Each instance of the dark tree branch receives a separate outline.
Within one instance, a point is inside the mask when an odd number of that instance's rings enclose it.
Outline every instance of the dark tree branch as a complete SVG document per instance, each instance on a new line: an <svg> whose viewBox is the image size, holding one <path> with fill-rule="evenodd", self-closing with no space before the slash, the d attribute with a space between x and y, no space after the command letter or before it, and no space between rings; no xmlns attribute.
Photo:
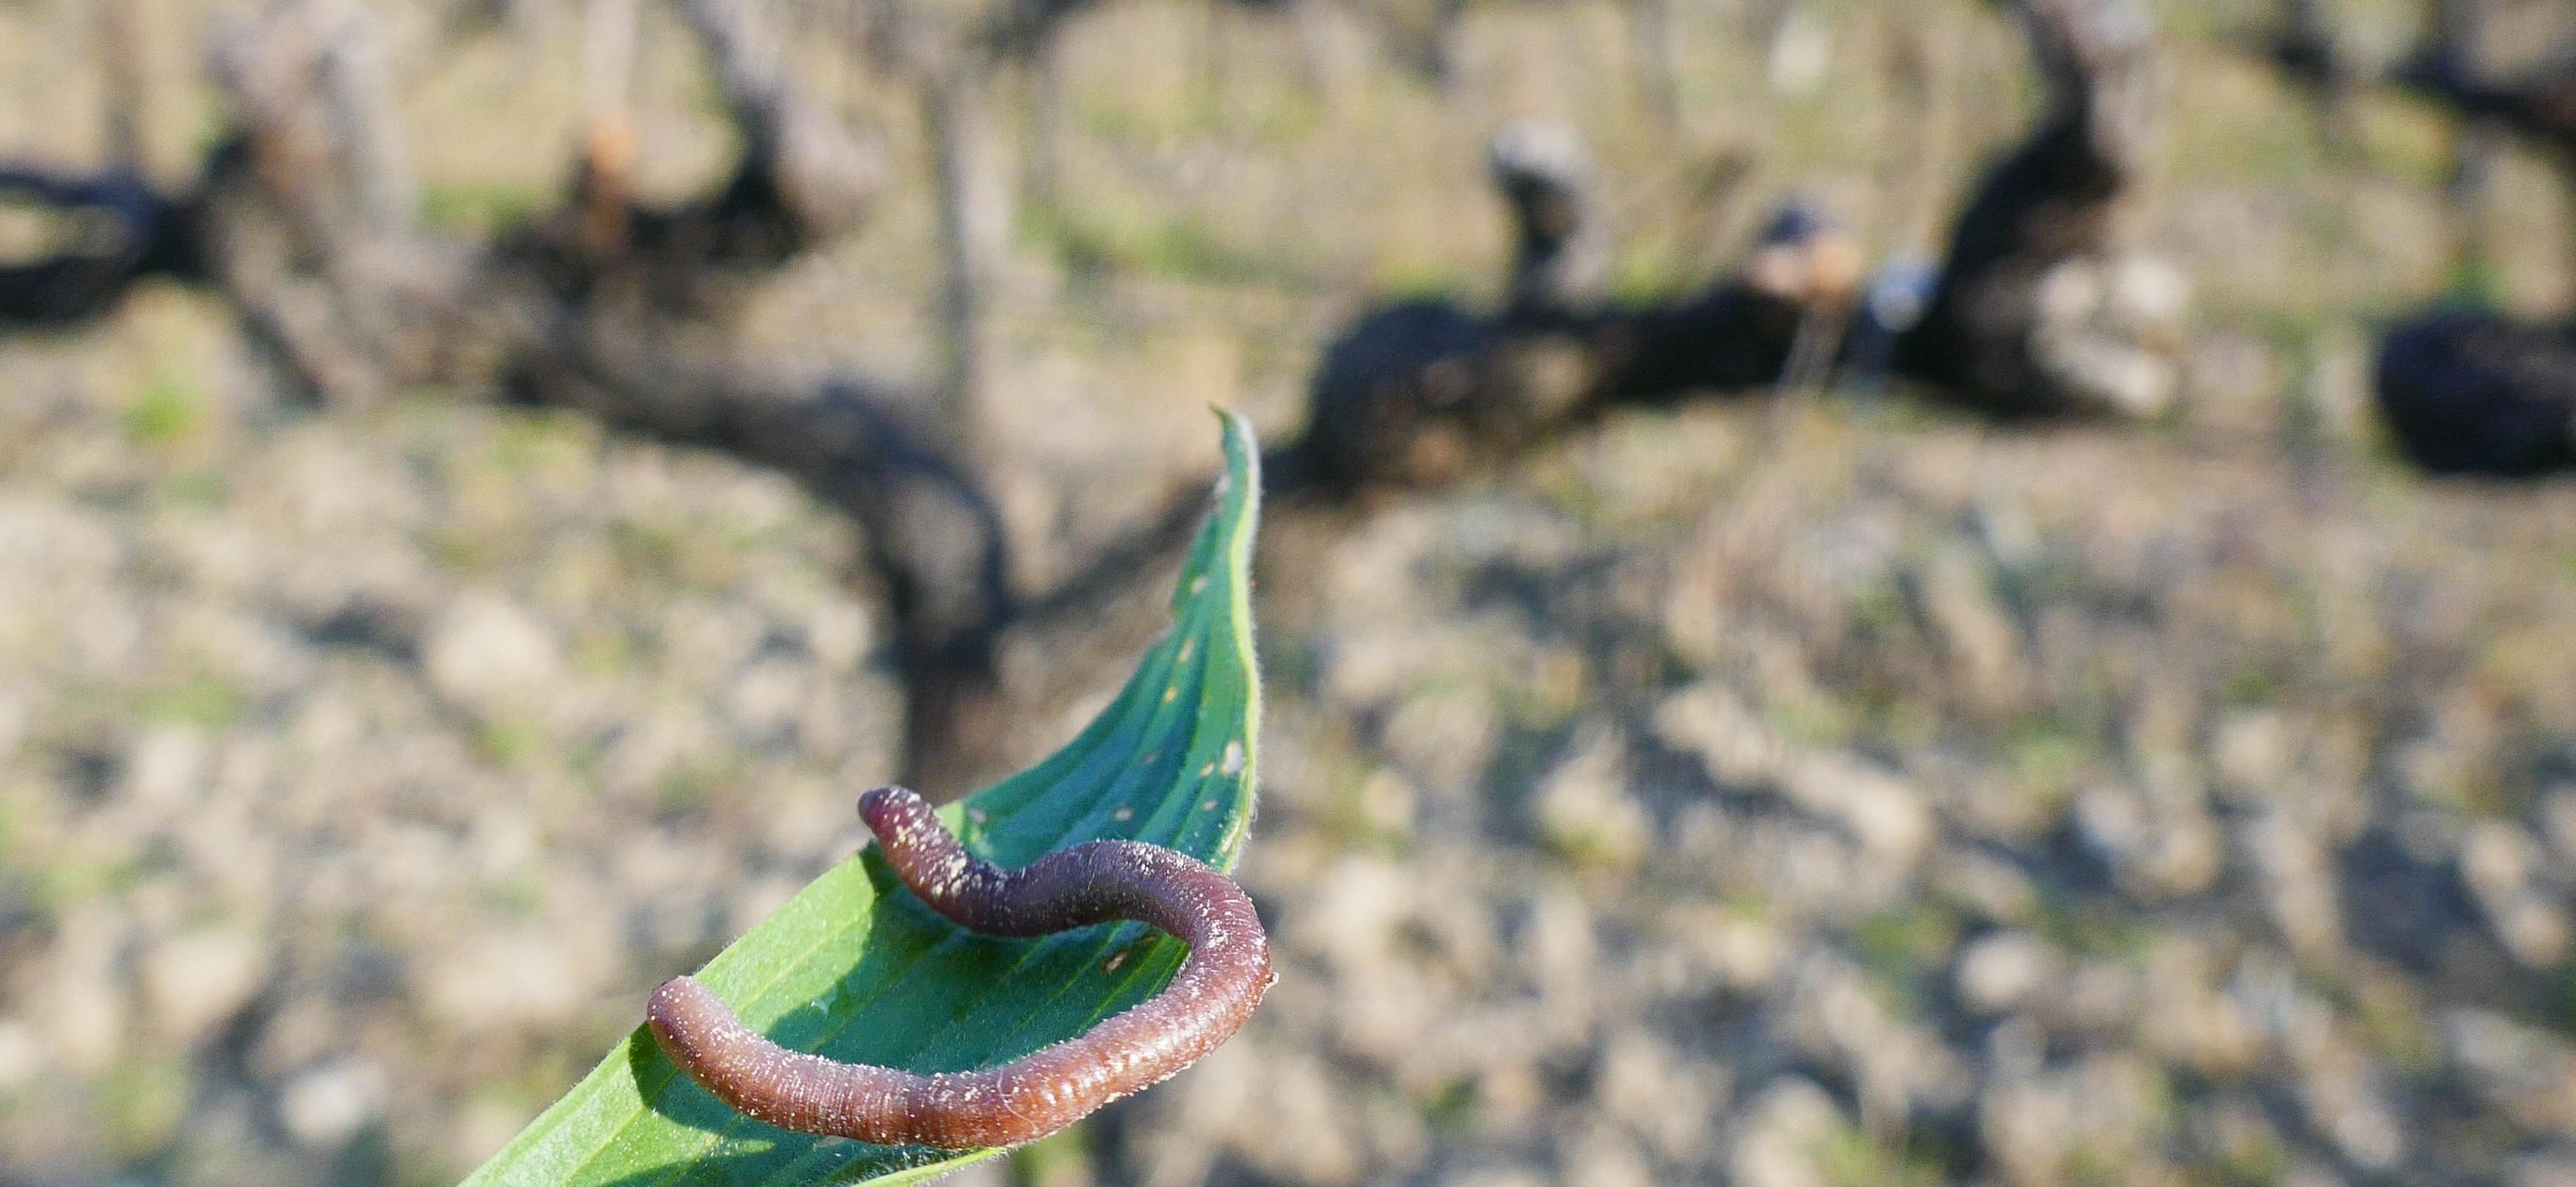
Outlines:
<svg viewBox="0 0 2576 1187"><path fill-rule="evenodd" d="M1896 369L1974 407L2005 417L2083 415L2155 416L2172 406L2179 378L2173 357L2182 297L2180 276L2162 262L2127 251L2119 234L2161 130L2161 62L2138 0L2006 0L2026 33L2034 64L2047 83L2048 104L2027 137L1988 166L1953 227L1941 271L1923 315L1896 343Z"/></svg>
<svg viewBox="0 0 2576 1187"><path fill-rule="evenodd" d="M2440 104L2464 119L2489 121L2556 154L2576 168L2576 44L2565 45L2519 77L2498 78L2479 69L2473 51L2477 12L2469 0L2432 0L2427 6L2424 35L2417 47L2386 68L2370 69L2351 62L2338 47L2321 0L2289 0L2283 23L2268 41L2269 54L2286 75L2319 89L2322 102L2335 105L2360 87L2383 87L2405 91Z"/></svg>
<svg viewBox="0 0 2576 1187"><path fill-rule="evenodd" d="M194 247L196 212L190 205L164 198L139 176L124 171L83 177L28 167L0 167L0 203L36 206L74 218L88 216L96 221L92 232L51 257L0 267L0 324L63 327L87 323L114 309L133 285L155 274L190 280L202 274L202 263Z"/></svg>
<svg viewBox="0 0 2576 1187"><path fill-rule="evenodd" d="M124 174L82 179L29 170L0 174L0 194L58 210L103 211L121 228L112 246L0 273L0 320L29 324L97 316L140 276L158 273L203 281L237 310L246 331L316 395L336 401L426 385L581 411L618 430L717 451L788 473L852 516L864 533L866 564L889 593L899 663L908 687L906 776L959 795L991 767L1006 719L995 651L1018 616L1003 522L961 443L928 397L846 380L792 383L745 364L734 334L747 285L858 222L883 178L882 158L821 115L779 74L773 52L741 0L687 0L683 9L704 44L743 147L738 168L712 195L673 207L638 206L626 193L623 121L615 100L597 103L565 203L484 243L441 237L414 223L396 132L371 86L366 15L334 0L286 3L220 37L213 63L238 125L185 198L171 198Z"/></svg>

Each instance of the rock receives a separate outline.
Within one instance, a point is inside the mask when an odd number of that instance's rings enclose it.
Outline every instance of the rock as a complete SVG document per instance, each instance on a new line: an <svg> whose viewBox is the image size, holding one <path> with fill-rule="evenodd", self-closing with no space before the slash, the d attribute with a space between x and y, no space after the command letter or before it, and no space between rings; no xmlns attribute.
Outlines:
<svg viewBox="0 0 2576 1187"><path fill-rule="evenodd" d="M1442 1187L1550 1187L1550 1180L1528 1169L1485 1166L1473 1166L1457 1169L1443 1176L1439 1181Z"/></svg>
<svg viewBox="0 0 2576 1187"><path fill-rule="evenodd" d="M613 966L595 944L572 941L546 928L489 927L465 934L453 950L426 964L418 994L425 1014L457 1034L482 1036L540 1030L572 1021L602 987Z"/></svg>
<svg viewBox="0 0 2576 1187"><path fill-rule="evenodd" d="M191 726L173 726L151 729L135 744L124 766L125 793L135 800L165 811L174 811L199 796L207 767L208 747L201 731Z"/></svg>
<svg viewBox="0 0 2576 1187"><path fill-rule="evenodd" d="M2493 934L2518 963L2535 970L2556 969L2568 951L2571 936L2564 912L2533 884L2543 856L2541 845L2516 825L2490 819L2471 825L2460 851L2461 875L2475 896Z"/></svg>
<svg viewBox="0 0 2576 1187"><path fill-rule="evenodd" d="M2266 1182L2276 1180L2288 1165L2288 1144L2256 1098L2241 1092L2221 1092L2185 1106L2186 1127L2194 1152L2233 1181Z"/></svg>
<svg viewBox="0 0 2576 1187"><path fill-rule="evenodd" d="M1737 994L1750 996L1769 986L1781 972L1789 951L1780 925L1755 913L1713 904L1694 906L1668 915L1667 932L1669 944L1683 954L1695 971L1704 971L1720 987Z"/></svg>
<svg viewBox="0 0 2576 1187"><path fill-rule="evenodd" d="M1723 787L1739 788L1771 781L1787 757L1790 748L1726 686L1707 679L1670 695L1658 706L1654 718L1655 734L1667 747L1699 756L1711 780Z"/></svg>
<svg viewBox="0 0 2576 1187"><path fill-rule="evenodd" d="M2268 1049L2255 1019L2260 1008L2247 1000L2274 997L2287 987L2269 974L2287 968L2286 961L2249 956L2231 992L2221 992L2212 984L2218 974L2206 945L2177 937L2158 942L2148 958L2142 992L2148 1005L2140 1017L2140 1036L2146 1047L2168 1062L2218 1081L2251 1075Z"/></svg>
<svg viewBox="0 0 2576 1187"><path fill-rule="evenodd" d="M2558 1035L2487 1010L2457 1007L2440 1017L2439 1030L2450 1057L2474 1091L2527 1125L2564 1134L2576 1133L2576 1044Z"/></svg>
<svg viewBox="0 0 2576 1187"><path fill-rule="evenodd" d="M35 1027L21 1019L10 1017L0 1017L0 1095L13 1092L33 1082L45 1068L45 1052Z"/></svg>
<svg viewBox="0 0 2576 1187"><path fill-rule="evenodd" d="M2406 1136L2387 1098L2386 1078L2375 1059L2351 1037L2341 1032L2324 1009L2302 1002L2287 1018L2287 1046L2296 1076L2296 1096L2314 1130L2327 1138L2337 1153L2358 1169L2375 1175L2395 1167L2406 1154Z"/></svg>
<svg viewBox="0 0 2576 1187"><path fill-rule="evenodd" d="M1563 1144L1560 1181L1600 1187L1656 1187L1657 1181L1650 1161L1635 1142L1605 1123L1584 1126Z"/></svg>
<svg viewBox="0 0 2576 1187"><path fill-rule="evenodd" d="M488 716L528 707L559 679L562 666L557 640L536 618L495 593L469 593L452 602L430 627L420 657L430 685L447 701L465 711Z"/></svg>
<svg viewBox="0 0 2576 1187"><path fill-rule="evenodd" d="M2538 812L2542 831L2558 861L2563 865L2576 866L2576 781L2567 781L2554 784L2538 798Z"/></svg>
<svg viewBox="0 0 2576 1187"><path fill-rule="evenodd" d="M2176 402L2181 374L2173 355L2189 296L2189 284L2178 269L2159 257L2126 253L2110 257L2077 257L2050 267L2034 296L2038 314L2030 345L2034 365L2083 409L2143 420L2163 416Z"/></svg>
<svg viewBox="0 0 2576 1187"><path fill-rule="evenodd" d="M1986 1090L1979 1102L1979 1140L1987 1157L1995 1164L2005 1182L2028 1187L2058 1183L2076 1124L2075 1103L2060 1091L2037 1081L2014 1081Z"/></svg>
<svg viewBox="0 0 2576 1187"><path fill-rule="evenodd" d="M1632 867L1647 849L1653 824L1644 807L1625 792L1624 738L1611 730L1594 730L1578 738L1569 756L1544 778L1530 806L1536 832L1550 847L1576 861L1616 868Z"/></svg>
<svg viewBox="0 0 2576 1187"><path fill-rule="evenodd" d="M1396 840L1411 840L1415 834L1419 800L1412 783L1391 771L1382 769L1371 773L1361 784L1356 795L1356 812L1359 822L1372 836Z"/></svg>
<svg viewBox="0 0 2576 1187"><path fill-rule="evenodd" d="M2508 1187L2576 1187L2576 1153L2542 1153L2527 1155L2513 1160L2506 1177Z"/></svg>
<svg viewBox="0 0 2576 1187"><path fill-rule="evenodd" d="M1812 753L1796 756L1787 763L1780 779L1783 793L1802 808L1843 825L1874 861L1899 870L1910 869L1920 862L1935 835L1936 826L1929 803L1903 780L1855 756L1841 753Z"/></svg>
<svg viewBox="0 0 2576 1187"><path fill-rule="evenodd" d="M867 605L836 595L823 600L813 607L806 624L806 643L827 672L836 675L853 674L860 661L875 644L876 624Z"/></svg>
<svg viewBox="0 0 2576 1187"><path fill-rule="evenodd" d="M1413 963L1389 959L1337 980L1334 989L1342 1001L1332 1015L1329 1035L1335 1050L1381 1068L1403 1069L1423 1054L1426 1038L1434 1033L1442 1020L1444 988Z"/></svg>
<svg viewBox="0 0 2576 1187"><path fill-rule="evenodd" d="M2116 1041L2125 1037L2146 1009L2142 972L2126 956L2080 960L2053 997L2045 1021L2058 1031Z"/></svg>
<svg viewBox="0 0 2576 1187"><path fill-rule="evenodd" d="M1515 945L1522 970L1547 1002L1565 1002L1564 1017L1587 1017L1600 952L1589 906L1570 889L1552 885L1530 901L1530 916Z"/></svg>
<svg viewBox="0 0 2576 1187"><path fill-rule="evenodd" d="M186 1045L200 1041L251 1002L265 986L272 959L267 943L254 932L237 928L215 928L178 937L155 945L141 960L141 979L149 1022L159 1031Z"/></svg>
<svg viewBox="0 0 2576 1187"><path fill-rule="evenodd" d="M2346 1187L2346 1181L2334 1171L2314 1161L2300 1160L2292 1165L2282 1180L2282 1187Z"/></svg>
<svg viewBox="0 0 2576 1187"><path fill-rule="evenodd" d="M724 696L725 711L737 733L759 744L783 744L793 739L793 730L806 706L816 695L806 664L784 657L769 657L747 664L736 676Z"/></svg>
<svg viewBox="0 0 2576 1187"><path fill-rule="evenodd" d="M1662 1160L1682 1165L1705 1158L1725 1101L1724 1084L1686 1057L1664 1038L1641 1026L1625 1025L1601 1044L1593 1089L1602 1115L1618 1118L1623 1126L1645 1137Z"/></svg>
<svg viewBox="0 0 2576 1187"><path fill-rule="evenodd" d="M2352 324L2338 323L2322 328L2309 352L2313 362L2284 411L2295 441L2302 438L2353 445L2366 441L2376 429L2372 409L2372 349L2369 340Z"/></svg>
<svg viewBox="0 0 2576 1187"><path fill-rule="evenodd" d="M2008 926L2028 923L2037 912L2039 896L2028 875L2006 862L1979 851L1959 846L1946 846L1936 853L1930 876L1935 896L1984 921Z"/></svg>
<svg viewBox="0 0 2576 1187"><path fill-rule="evenodd" d="M299 1074L285 1085L278 1098L279 1123L301 1145L311 1149L334 1149L382 1115L388 1094L388 1079L383 1070L370 1062L346 1060L323 1065Z"/></svg>
<svg viewBox="0 0 2576 1187"><path fill-rule="evenodd" d="M2329 960L2345 943L2345 923L2333 867L2317 838L2301 828L2288 814L2277 810L2259 814L2239 827L2239 839L2262 883L2262 898L2272 921L2293 949L2302 955Z"/></svg>
<svg viewBox="0 0 2576 1187"><path fill-rule="evenodd" d="M2277 792L2289 778L2294 755L2290 731L2281 714L2270 710L2242 710L2229 715L2216 724L2210 750L2220 788L2233 797L2254 802Z"/></svg>
<svg viewBox="0 0 2576 1187"><path fill-rule="evenodd" d="M1902 1012L1860 970L1837 954L1820 951L1805 955L1795 966L1792 980L1780 989L1779 1029L1813 1065L1849 1076L1865 1124L1911 1115L1917 1105L1946 1104L1961 1088L1958 1064L1948 1047Z"/></svg>
<svg viewBox="0 0 2576 1187"><path fill-rule="evenodd" d="M1987 1016L1997 1016L2022 1010L2035 994L2064 974L2064 961L2049 943L2027 932L2003 931L1983 936L1964 947L1958 959L1954 979L1961 1002L1971 1010Z"/></svg>
<svg viewBox="0 0 2576 1187"><path fill-rule="evenodd" d="M2130 1054L2111 1052L2086 1056L2070 1066L1991 1083L1977 1100L1978 1130L1984 1152L2004 1181L2024 1187L2045 1187L2066 1182L2073 1166L2137 1168L2143 1175L2164 1104L2165 1089L2153 1068Z"/></svg>
<svg viewBox="0 0 2576 1187"><path fill-rule="evenodd" d="M1398 865L1376 854L1358 853L1343 856L1314 880L1306 896L1277 926L1280 947L1320 960L1338 975L1348 976L1367 972L1386 960L1397 924L1409 914L1418 884Z"/></svg>
<svg viewBox="0 0 2576 1187"><path fill-rule="evenodd" d="M1434 792L1447 796L1473 795L1481 789L1503 733L1499 716L1489 698L1445 687L1402 697L1388 718L1383 732L1385 748L1406 773L1426 782Z"/></svg>
<svg viewBox="0 0 2576 1187"><path fill-rule="evenodd" d="M1973 550L1963 544L1942 549L1921 574L1919 586L1925 617L1967 702L1982 713L2005 713L2023 701L2027 680L2022 659L2019 629L1990 589L1989 570Z"/></svg>
<svg viewBox="0 0 2576 1187"><path fill-rule="evenodd" d="M1738 1120L1729 1163L1731 1181L1739 1187L1832 1187L1834 1181L1815 1163L1819 1147L1829 1135L1849 1125L1830 1097L1810 1080L1786 1076L1766 1087Z"/></svg>
<svg viewBox="0 0 2576 1187"><path fill-rule="evenodd" d="M1338 1076L1313 1057L1273 1051L1261 1062L1254 1094L1261 1107L1236 1113L1229 1143L1258 1172L1286 1183L1341 1187L1364 1180L1371 1162L1358 1120L1343 1108Z"/></svg>
<svg viewBox="0 0 2576 1187"><path fill-rule="evenodd" d="M28 1015L46 1020L40 1031L61 1067L84 1074L99 1075L127 1053L133 1005L124 964L132 927L106 904L95 904L65 918L43 978L36 983Z"/></svg>
<svg viewBox="0 0 2576 1187"><path fill-rule="evenodd" d="M2172 795L2148 796L2133 789L2099 785L2079 795L2073 815L2079 837L2109 866L2123 890L2146 901L2166 901L2200 893L2214 882L2221 868L2221 843L2215 824L2193 799Z"/></svg>

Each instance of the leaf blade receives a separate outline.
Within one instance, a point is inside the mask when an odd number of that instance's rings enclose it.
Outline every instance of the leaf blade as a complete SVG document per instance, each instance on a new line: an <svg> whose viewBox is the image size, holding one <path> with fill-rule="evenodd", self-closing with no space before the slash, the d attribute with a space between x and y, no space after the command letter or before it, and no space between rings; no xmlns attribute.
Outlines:
<svg viewBox="0 0 2576 1187"><path fill-rule="evenodd" d="M948 924L902 890L872 850L828 870L712 960L698 976L755 1028L790 1048L928 1072L988 1066L1071 1036L1161 989L1185 952L1179 941L1134 924L1105 925L1022 942L975 936ZM1056 754L941 813L983 856L1012 867L1063 846L1109 836L1155 841L1230 870L1251 822L1259 717L1259 679L1252 644L1248 573L1258 509L1258 450L1247 422L1221 411L1226 462L1212 515L1187 554L1172 602L1174 624L1107 707ZM790 1183L915 1183L995 1153L886 1148L783 1131L735 1114L677 1072L641 1027L464 1183L464 1187L783 1187Z"/></svg>

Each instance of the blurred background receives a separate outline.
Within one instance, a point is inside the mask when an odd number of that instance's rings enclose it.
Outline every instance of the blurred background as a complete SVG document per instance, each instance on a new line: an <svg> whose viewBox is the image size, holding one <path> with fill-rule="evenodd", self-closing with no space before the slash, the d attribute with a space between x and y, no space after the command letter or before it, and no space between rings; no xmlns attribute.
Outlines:
<svg viewBox="0 0 2576 1187"><path fill-rule="evenodd" d="M449 1184L477 1165L635 1025L648 987L697 964L863 840L854 795L907 772L945 799L1067 737L1125 673L1171 572L1156 523L1197 513L1217 457L1210 403L1246 412L1277 451L1256 590L1268 699L1261 814L1242 871L1284 956L1281 983L1241 1037L1182 1077L960 1183L1189 1185L2576 1184L2576 479L2430 476L2379 413L2382 337L2443 302L2528 328L2576 308L2576 201L2548 144L2396 77L2462 5L1921 0L1107 0L1076 6L820 0L768 3L775 72L740 54L725 5L507 0L287 4L0 1L0 156L105 189L18 184L0 219L0 441L0 1184ZM2042 81L2054 18L2084 80L2114 44L2152 89L2083 249L2157 260L2145 396L2105 415L2000 415L1970 384L1765 357L1755 381L1606 403L1590 368L1692 293L1790 289L1797 333L1837 323L1812 292L1907 295L1885 279L1938 266L1989 162L2083 99ZM861 376L933 449L832 454L832 436L664 407L655 350L706 328L718 375ZM1495 181L1531 146L1581 202L1587 312L1517 323L1531 254ZM1553 366L1545 349L1491 363L1522 325L1572 351L1570 398L1412 448L1394 476L1294 446L1332 415L1352 457ZM1389 383L1335 405L1316 378L1330 344L1376 303L1433 294L1463 313L1404 339ZM2544 77L2576 32L2561 0L2489 0L2449 55L2491 78ZM857 153L848 208L738 162L800 161L814 114ZM1021 613L940 619L967 537L993 545ZM507 367L409 346L492 309ZM936 453L976 479L927 511L903 478ZM785 238L740 246L730 209Z"/></svg>

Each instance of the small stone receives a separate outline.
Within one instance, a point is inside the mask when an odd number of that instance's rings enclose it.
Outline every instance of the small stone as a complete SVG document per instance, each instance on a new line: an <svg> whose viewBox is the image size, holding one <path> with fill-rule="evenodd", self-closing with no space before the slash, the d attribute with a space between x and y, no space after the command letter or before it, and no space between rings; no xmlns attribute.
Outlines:
<svg viewBox="0 0 2576 1187"><path fill-rule="evenodd" d="M804 665L781 656L750 663L737 675L723 697L726 714L739 733L755 739L783 738L793 727L814 695Z"/></svg>
<svg viewBox="0 0 2576 1187"><path fill-rule="evenodd" d="M1899 869L1910 869L1922 859L1935 835L1937 827L1928 801L1905 782L1857 756L1839 753L1798 755L1787 763L1780 782L1785 795L1806 810L1841 824L1873 859Z"/></svg>
<svg viewBox="0 0 2576 1187"><path fill-rule="evenodd" d="M2561 782L2539 797L2541 826L2554 854L2561 863L2576 865L2576 782Z"/></svg>
<svg viewBox="0 0 2576 1187"><path fill-rule="evenodd" d="M35 1028L25 1021L14 1018L0 1018L0 1094L6 1094L33 1082L44 1067L43 1046Z"/></svg>
<svg viewBox="0 0 2576 1187"><path fill-rule="evenodd" d="M2009 863L1971 849L1951 845L1936 853L1930 881L1938 898L1952 902L1987 921L2007 925L2026 924L2038 910L2039 896L2029 877Z"/></svg>
<svg viewBox="0 0 2576 1187"><path fill-rule="evenodd" d="M1961 1002L1970 1009L1991 1017L2022 1009L2041 988L2063 974L2063 960L2047 942L2026 932L2004 931L1981 937L1965 947L1958 961L1955 978Z"/></svg>
<svg viewBox="0 0 2576 1187"><path fill-rule="evenodd" d="M1722 988L1741 994L1751 994L1768 986L1780 975L1789 951L1780 926L1766 918L1714 905L1677 912L1673 919L1673 940L1695 965L1706 970Z"/></svg>
<svg viewBox="0 0 2576 1187"><path fill-rule="evenodd" d="M1605 1125L1596 1124L1587 1127L1567 1141L1563 1153L1563 1182L1585 1184L1589 1187L1654 1187L1657 1181L1647 1159L1634 1141Z"/></svg>
<svg viewBox="0 0 2576 1187"><path fill-rule="evenodd" d="M471 1036L560 1025L573 1019L597 990L605 961L582 945L566 943L562 936L532 928L483 929L427 965L430 970L419 990L426 1014L457 1034Z"/></svg>
<svg viewBox="0 0 2576 1187"><path fill-rule="evenodd" d="M2314 1161L2302 1160L2293 1165L2282 1180L2282 1187L2346 1187L2344 1180L2332 1170Z"/></svg>
<svg viewBox="0 0 2576 1187"><path fill-rule="evenodd" d="M2473 824L2461 847L2460 870L2487 919L2492 932L2516 960L2531 969L2556 968L2571 945L2568 925L2561 913L2532 883L2543 856L2542 847L2518 826L2489 819Z"/></svg>
<svg viewBox="0 0 2576 1187"><path fill-rule="evenodd" d="M1573 1034L1585 1034L1594 1014L1598 950L1594 919L1583 899L1569 891L1557 889L1541 893L1533 903L1527 925L1516 946L1526 976L1539 987L1551 1026Z"/></svg>
<svg viewBox="0 0 2576 1187"><path fill-rule="evenodd" d="M1412 783L1391 771L1381 769L1369 775L1358 788L1356 807L1360 822L1372 835L1384 838L1410 838L1413 834L1418 800Z"/></svg>
<svg viewBox="0 0 2576 1187"><path fill-rule="evenodd" d="M1255 1171L1289 1182L1337 1187L1361 1182L1368 1172L1368 1155L1343 1104L1342 1077L1313 1057L1274 1051L1263 1064L1255 1098L1261 1102L1258 1121L1248 1114L1238 1121L1231 1140Z"/></svg>
<svg viewBox="0 0 2576 1187"><path fill-rule="evenodd" d="M1722 1083L1713 1084L1684 1050L1643 1027L1628 1025L1602 1042L1594 1088L1601 1114L1619 1118L1623 1126L1646 1137L1663 1158L1679 1163L1704 1156L1711 1125L1722 1099Z"/></svg>
<svg viewBox="0 0 2576 1187"><path fill-rule="evenodd" d="M2221 787L2226 792L2252 801L2275 794L2289 776L2293 755L2289 730L2280 713L2268 710L2247 710L2231 714L2216 725L2211 747L2213 764Z"/></svg>
<svg viewBox="0 0 2576 1187"><path fill-rule="evenodd" d="M1803 1078L1785 1077L1764 1090L1740 1121L1730 1166L1732 1181L1742 1187L1830 1187L1833 1181L1814 1163L1818 1145L1847 1122L1832 1100L1821 1088Z"/></svg>
<svg viewBox="0 0 2576 1187"><path fill-rule="evenodd" d="M196 798L203 782L208 750L203 734L193 727L177 726L152 729L137 742L124 767L126 792L138 801L162 807L184 804Z"/></svg>
<svg viewBox="0 0 2576 1187"><path fill-rule="evenodd" d="M1711 780L1722 786L1741 787L1770 781L1787 757L1789 747L1730 689L1714 680L1694 684L1666 698L1655 712L1654 729L1658 738L1671 748L1700 756Z"/></svg>
<svg viewBox="0 0 2576 1187"><path fill-rule="evenodd" d="M2132 787L2098 786L2079 795L2073 817L2080 837L2110 869L2124 891L2144 900L2162 901L2201 893L2213 883L2221 869L2223 852L2216 826L2198 805L2175 796L2150 797Z"/></svg>
<svg viewBox="0 0 2576 1187"><path fill-rule="evenodd" d="M1552 848L1576 861L1620 868L1631 866L1642 856L1651 838L1652 822L1643 806L1626 793L1621 736L1603 728L1578 741L1571 756L1545 778L1531 804L1537 830Z"/></svg>
<svg viewBox="0 0 2576 1187"><path fill-rule="evenodd" d="M278 1101L279 1121L288 1134L308 1149L328 1149L341 1144L383 1113L389 1084L383 1070L371 1063L353 1060L330 1063L297 1075L284 1086Z"/></svg>
<svg viewBox="0 0 2576 1187"><path fill-rule="evenodd" d="M1954 666L1951 670L1971 704L1986 712L2008 711L2022 699L2026 682L2018 628L1992 591L1987 569L1970 548L1960 545L1944 549L1921 574L1921 588L1925 615L1940 646Z"/></svg>
<svg viewBox="0 0 2576 1187"><path fill-rule="evenodd" d="M448 607L431 627L421 654L429 684L444 698L467 711L487 714L524 706L557 680L563 666L555 638L529 614L495 594L466 594Z"/></svg>
<svg viewBox="0 0 2576 1187"><path fill-rule="evenodd" d="M1371 854L1351 854L1340 859L1316 878L1303 901L1280 922L1278 939L1283 948L1320 959L1337 973L1346 975L1373 968L1383 961L1398 923L1410 913L1416 885L1392 862Z"/></svg>
<svg viewBox="0 0 2576 1187"><path fill-rule="evenodd" d="M253 932L223 927L182 936L157 945L142 959L141 978L151 1025L184 1043L198 1042L250 1003L265 985L270 964L268 946Z"/></svg>
<svg viewBox="0 0 2576 1187"><path fill-rule="evenodd" d="M2576 1154L2531 1154L2515 1160L2506 1180L2510 1187L2576 1187Z"/></svg>
<svg viewBox="0 0 2576 1187"><path fill-rule="evenodd" d="M2462 1008L2450 1011L2441 1018L2440 1028L2451 1058L2479 1094L2528 1120L2563 1129L2576 1128L2576 1124L2576 1045L2559 1036L2490 1011Z"/></svg>
<svg viewBox="0 0 2576 1187"><path fill-rule="evenodd" d="M1386 751L1408 774L1426 782L1432 790L1445 794L1471 794L1481 787L1503 733L1500 717L1488 699L1442 689L1403 697L1388 718L1383 732Z"/></svg>
<svg viewBox="0 0 2576 1187"><path fill-rule="evenodd" d="M1468 1167L1449 1173L1440 1180L1442 1187L1549 1187L1549 1180L1532 1171L1514 1168L1484 1167Z"/></svg>
<svg viewBox="0 0 2576 1187"><path fill-rule="evenodd" d="M88 906L66 919L50 963L51 978L41 983L36 1006L28 1013L47 1019L41 1033L63 1066L89 1075L104 1072L126 1053L133 1003L121 966L129 932L129 923L101 906Z"/></svg>

